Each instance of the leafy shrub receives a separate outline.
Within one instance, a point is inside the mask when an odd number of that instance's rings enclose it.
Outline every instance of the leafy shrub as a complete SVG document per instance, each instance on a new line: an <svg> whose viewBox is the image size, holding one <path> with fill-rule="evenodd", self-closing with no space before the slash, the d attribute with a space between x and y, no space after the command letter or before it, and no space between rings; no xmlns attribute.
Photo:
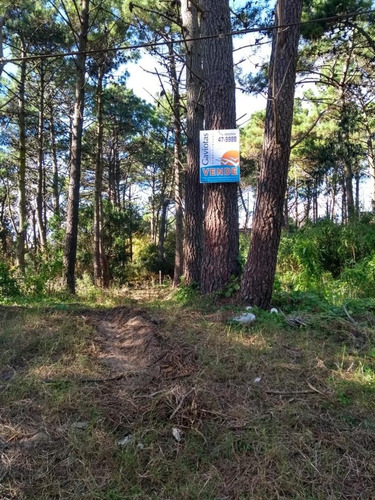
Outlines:
<svg viewBox="0 0 375 500"><path fill-rule="evenodd" d="M329 220L322 220L314 225L310 224L295 232L283 235L280 245L276 286L276 290L310 291L315 292L319 295L329 297L335 301L348 297L375 296L375 278L374 274L375 262L374 258L375 240L375 224L367 221L359 221L346 225L339 225Z"/></svg>
<svg viewBox="0 0 375 500"><path fill-rule="evenodd" d="M9 298L21 295L20 294L20 290L16 280L13 275L8 265L4 262L0 262L0 297Z"/></svg>
<svg viewBox="0 0 375 500"><path fill-rule="evenodd" d="M177 302L183 305L189 305L195 303L199 294L199 288L197 284L193 283L189 285L185 285L184 277L182 277L180 286L175 293L174 296Z"/></svg>
<svg viewBox="0 0 375 500"><path fill-rule="evenodd" d="M175 233L171 232L167 236L164 247L164 258L160 260L158 253L158 245L151 243L145 238L139 239L134 246L134 251L133 260L131 268L133 272L133 278L146 278L161 271L163 275L173 276L174 266L174 257Z"/></svg>

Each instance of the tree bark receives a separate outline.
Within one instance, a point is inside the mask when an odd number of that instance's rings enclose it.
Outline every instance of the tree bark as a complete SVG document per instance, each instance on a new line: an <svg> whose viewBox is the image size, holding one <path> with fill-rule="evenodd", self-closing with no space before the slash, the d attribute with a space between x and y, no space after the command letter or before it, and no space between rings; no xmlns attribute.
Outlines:
<svg viewBox="0 0 375 500"><path fill-rule="evenodd" d="M52 104L50 107L50 137L51 145L52 167L53 170L52 175L53 193L53 197L54 215L59 219L60 217L60 212L59 189L59 180L58 169L57 152L55 135L54 118L54 110Z"/></svg>
<svg viewBox="0 0 375 500"><path fill-rule="evenodd" d="M345 197L346 199L347 210L346 210L349 221L352 221L355 216L355 205L353 189L353 173L352 166L349 159L344 162L345 191L346 195Z"/></svg>
<svg viewBox="0 0 375 500"><path fill-rule="evenodd" d="M86 55L87 39L89 23L89 0L82 0L80 18L80 32L78 38L78 49L79 53L76 57L77 78L76 82L74 112L73 118L69 176L68 203L65 246L65 255L66 281L68 290L73 294L75 293L75 270L77 247L79 210L79 200L81 169L82 137L85 88Z"/></svg>
<svg viewBox="0 0 375 500"><path fill-rule="evenodd" d="M100 66L98 75L97 94L97 148L96 153L95 176L94 207L94 282L96 286L103 286L102 279L103 274L102 263L103 247L102 234L102 221L103 217L102 210L102 177L103 173L102 160L103 136L103 130L104 126L103 121L103 101L102 97L103 89L103 68Z"/></svg>
<svg viewBox="0 0 375 500"><path fill-rule="evenodd" d="M17 242L17 261L19 269L23 274L25 271L25 251L26 229L27 224L26 215L26 187L25 183L26 167L26 135L25 112L25 91L26 69L26 62L24 59L21 63L21 70L19 88L18 90L19 94L18 124L19 130L19 159L18 182L18 219ZM25 51L23 47L22 52L22 57L25 57Z"/></svg>
<svg viewBox="0 0 375 500"><path fill-rule="evenodd" d="M283 206L286 190L290 151L290 144L297 59L298 51L299 31L298 24L301 18L302 0L278 0L275 16L276 25L289 25L289 27L274 30L269 75L268 101L267 106L265 132L262 154L256 206L253 223L251 245L242 281L241 291L243 300L252 305L267 309L270 305L276 268L278 250L283 219Z"/></svg>
<svg viewBox="0 0 375 500"><path fill-rule="evenodd" d="M186 88L187 110L186 124L187 144L187 159L185 181L185 228L184 251L184 271L185 281L187 285L194 283L200 285L203 238L203 190L199 175L199 133L203 128L204 111L203 104L203 85L202 52L201 42L195 40L186 42ZM200 29L197 8L188 0L181 0L181 14L183 26L183 34L187 39L196 38L200 35Z"/></svg>
<svg viewBox="0 0 375 500"><path fill-rule="evenodd" d="M373 147L373 143L371 137L372 136L370 136L367 141L368 147L368 159L370 175L371 183L371 204L372 212L375 213L375 148Z"/></svg>
<svg viewBox="0 0 375 500"><path fill-rule="evenodd" d="M161 211L159 228L158 249L158 258L161 263L164 259L164 247L166 230L167 214L167 209L170 202L170 199L166 198L168 199L164 199L162 204Z"/></svg>
<svg viewBox="0 0 375 500"><path fill-rule="evenodd" d="M201 279L201 293L210 293L222 289L230 280L232 275L239 275L239 258L238 187L237 183L217 183L205 185L204 190L204 210L203 249ZM205 130L226 129L232 129L236 127L235 93L235 86L233 68L233 52L232 39L229 35L224 37L206 40L203 52L203 62L205 86L204 99ZM203 36L217 35L219 33L228 33L231 29L229 5L228 0L204 0L201 4L204 11L201 24Z"/></svg>
<svg viewBox="0 0 375 500"><path fill-rule="evenodd" d="M40 88L39 111L38 138L38 174L37 197L37 220L40 246L42 250L45 248L46 242L46 227L44 223L44 92L45 94L44 70L43 59L40 64Z"/></svg>
<svg viewBox="0 0 375 500"><path fill-rule="evenodd" d="M181 122L180 99L179 82L178 82L175 56L172 42L169 46L170 75L173 98L173 119L174 141L174 151L173 155L174 161L174 188L175 210L175 226L176 230L175 249L175 259L173 281L173 287L177 287L180 283L181 278L183 271L183 221L182 192L181 165Z"/></svg>

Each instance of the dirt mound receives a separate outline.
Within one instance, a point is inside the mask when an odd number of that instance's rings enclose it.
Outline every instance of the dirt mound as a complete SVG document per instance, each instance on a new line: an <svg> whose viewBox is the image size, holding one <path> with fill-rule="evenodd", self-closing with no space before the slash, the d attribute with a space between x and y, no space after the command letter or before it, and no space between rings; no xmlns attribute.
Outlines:
<svg viewBox="0 0 375 500"><path fill-rule="evenodd" d="M195 351L189 346L173 341L169 335L161 330L159 320L151 317L146 311L139 309L133 309L129 307L119 307L107 312L94 322L97 333L95 341L97 350L97 357L110 372L112 377L121 376L146 374L152 378L176 378L188 376L196 371Z"/></svg>

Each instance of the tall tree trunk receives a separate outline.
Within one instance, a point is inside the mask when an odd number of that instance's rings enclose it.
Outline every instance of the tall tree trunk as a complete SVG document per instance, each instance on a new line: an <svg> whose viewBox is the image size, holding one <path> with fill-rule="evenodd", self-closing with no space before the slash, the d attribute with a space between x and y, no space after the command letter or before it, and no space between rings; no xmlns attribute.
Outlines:
<svg viewBox="0 0 375 500"><path fill-rule="evenodd" d="M346 211L348 220L351 221L355 215L355 207L353 189L353 171L351 161L352 161L345 146L350 140L350 132L349 125L350 117L348 117L348 105L346 101L346 95L348 82L347 79L351 62L354 43L352 33L349 34L349 44L342 76L339 86L340 94L340 102L341 106L340 113L340 120L339 139L344 148L343 152L344 154L342 158L344 178L344 185L346 204Z"/></svg>
<svg viewBox="0 0 375 500"><path fill-rule="evenodd" d="M183 272L183 219L181 166L181 121L180 98L179 84L177 76L176 63L172 42L169 46L170 75L173 98L173 119L174 141L174 188L175 210L176 239L175 242L175 260L174 267L173 286L176 287L180 284L181 277Z"/></svg>
<svg viewBox="0 0 375 500"><path fill-rule="evenodd" d="M367 157L368 161L370 178L371 186L371 209L374 214L375 212L375 149L373 139L373 131L369 121L368 110L366 106L360 98L362 108L362 112L363 120L367 136Z"/></svg>
<svg viewBox="0 0 375 500"><path fill-rule="evenodd" d="M356 192L355 201L355 216L358 218L360 215L360 175L358 171L358 167L357 166L357 171L355 175L355 194Z"/></svg>
<svg viewBox="0 0 375 500"><path fill-rule="evenodd" d="M96 153L95 176L94 209L94 282L96 286L102 286L102 258L103 252L102 229L102 220L103 216L102 211L102 177L103 173L102 160L103 136L103 130L104 126L103 121L103 101L102 97L103 91L103 69L101 65L99 69L97 88L97 99L96 103L97 107L97 148Z"/></svg>
<svg viewBox="0 0 375 500"><path fill-rule="evenodd" d="M375 151L371 137L367 140L368 146L368 159L370 175L371 183L371 204L372 212L375 213Z"/></svg>
<svg viewBox="0 0 375 500"><path fill-rule="evenodd" d="M45 248L46 242L46 227L44 221L44 94L45 88L43 59L40 64L40 86L39 113L38 136L38 174L37 197L37 218L39 238L40 246L42 250Z"/></svg>
<svg viewBox="0 0 375 500"><path fill-rule="evenodd" d="M220 290L229 282L232 275L239 275L239 261L238 257L239 247L238 183L216 183L204 185L204 236L201 277L201 293L210 293ZM223 129L234 129L236 125L235 94L235 86L233 70L233 52L232 39L229 35L222 38L215 38L204 41L203 62L205 86L204 105L205 130ZM205 0L201 3L204 13L201 24L203 36L217 35L217 33L228 33L231 29L229 5L228 0Z"/></svg>
<svg viewBox="0 0 375 500"><path fill-rule="evenodd" d="M281 233L283 213L283 204L286 190L290 151L290 144L297 59L298 53L299 29L298 24L301 18L302 6L302 0L277 0L275 25L288 25L288 29L282 28L274 30L270 65L268 99L266 114L265 134L262 153L256 208L253 221L251 245L243 277L241 291L244 301L264 309L269 308L271 300L277 260L277 256Z"/></svg>
<svg viewBox="0 0 375 500"><path fill-rule="evenodd" d="M203 190L199 175L199 133L203 128L204 111L203 104L203 78L201 44L200 40L186 41L186 85L187 113L186 122L187 144L187 161L185 181L185 229L184 252L184 274L186 284L195 283L199 285L201 276L203 216ZM197 8L188 0L181 0L181 12L184 36L188 39L197 38L200 34Z"/></svg>
<svg viewBox="0 0 375 500"><path fill-rule="evenodd" d="M155 204L156 196L156 179L155 175L152 175L151 182L151 201L150 205L151 210L150 219L150 242L154 244L156 244L157 229L157 224L156 203Z"/></svg>
<svg viewBox="0 0 375 500"><path fill-rule="evenodd" d="M21 63L21 70L19 87L18 91L19 95L18 124L19 130L19 159L18 182L18 220L17 243L17 262L20 270L23 274L25 271L25 251L26 229L27 224L26 215L26 187L25 183L26 167L26 136L25 113L25 91L26 69L26 62L24 59ZM22 52L22 57L26 57L25 51L23 47Z"/></svg>
<svg viewBox="0 0 375 500"><path fill-rule="evenodd" d="M318 219L318 181L316 178L314 181L313 200L313 222L316 223Z"/></svg>
<svg viewBox="0 0 375 500"><path fill-rule="evenodd" d="M307 223L310 219L311 205L311 184L310 180L307 184L307 191L306 198L307 198L306 202L305 217Z"/></svg>
<svg viewBox="0 0 375 500"><path fill-rule="evenodd" d="M350 159L345 161L344 166L344 175L345 179L344 183L346 196L345 195L346 201L348 221L352 221L355 215L355 206L353 188L353 172L351 164Z"/></svg>
<svg viewBox="0 0 375 500"><path fill-rule="evenodd" d="M168 198L163 200L161 211L159 228L158 249L158 258L160 262L162 262L164 258L164 247L166 231L167 213L167 209L170 202Z"/></svg>
<svg viewBox="0 0 375 500"><path fill-rule="evenodd" d="M334 179L332 189L332 193L331 212L331 218L334 222L336 214L336 209L337 191L337 179Z"/></svg>
<svg viewBox="0 0 375 500"><path fill-rule="evenodd" d="M298 227L299 225L299 221L298 202L299 202L298 195L298 186L297 173L295 172L294 182L295 200L295 226Z"/></svg>
<svg viewBox="0 0 375 500"><path fill-rule="evenodd" d="M347 204L346 197L347 193L345 183L345 179L342 179L341 183L342 187L342 202L341 213L342 223L347 222Z"/></svg>
<svg viewBox="0 0 375 500"><path fill-rule="evenodd" d="M78 49L79 53L75 60L77 72L74 111L72 129L72 136L70 158L68 201L65 247L65 262L67 286L69 291L73 294L75 293L75 270L78 232L79 200L81 169L82 137L85 89L86 51L89 22L89 0L82 0L80 18L80 30L78 42Z"/></svg>
<svg viewBox="0 0 375 500"><path fill-rule="evenodd" d="M55 135L54 118L54 110L52 104L50 107L50 137L51 145L52 167L53 170L52 175L53 193L53 197L54 215L59 219L60 217L60 212L59 189L59 180L58 169L57 152Z"/></svg>

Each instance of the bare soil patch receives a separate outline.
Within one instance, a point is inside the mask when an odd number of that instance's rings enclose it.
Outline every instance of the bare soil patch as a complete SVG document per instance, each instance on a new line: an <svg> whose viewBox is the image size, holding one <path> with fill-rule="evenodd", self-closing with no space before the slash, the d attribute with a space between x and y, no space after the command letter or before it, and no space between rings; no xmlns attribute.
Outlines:
<svg viewBox="0 0 375 500"><path fill-rule="evenodd" d="M192 374L197 368L194 348L171 339L168 335L162 333L161 320L153 317L145 310L128 307L118 307L94 317L91 321L96 330L95 343L95 354L98 360L105 368L110 378L132 378L144 382L145 378L150 380L179 378Z"/></svg>

